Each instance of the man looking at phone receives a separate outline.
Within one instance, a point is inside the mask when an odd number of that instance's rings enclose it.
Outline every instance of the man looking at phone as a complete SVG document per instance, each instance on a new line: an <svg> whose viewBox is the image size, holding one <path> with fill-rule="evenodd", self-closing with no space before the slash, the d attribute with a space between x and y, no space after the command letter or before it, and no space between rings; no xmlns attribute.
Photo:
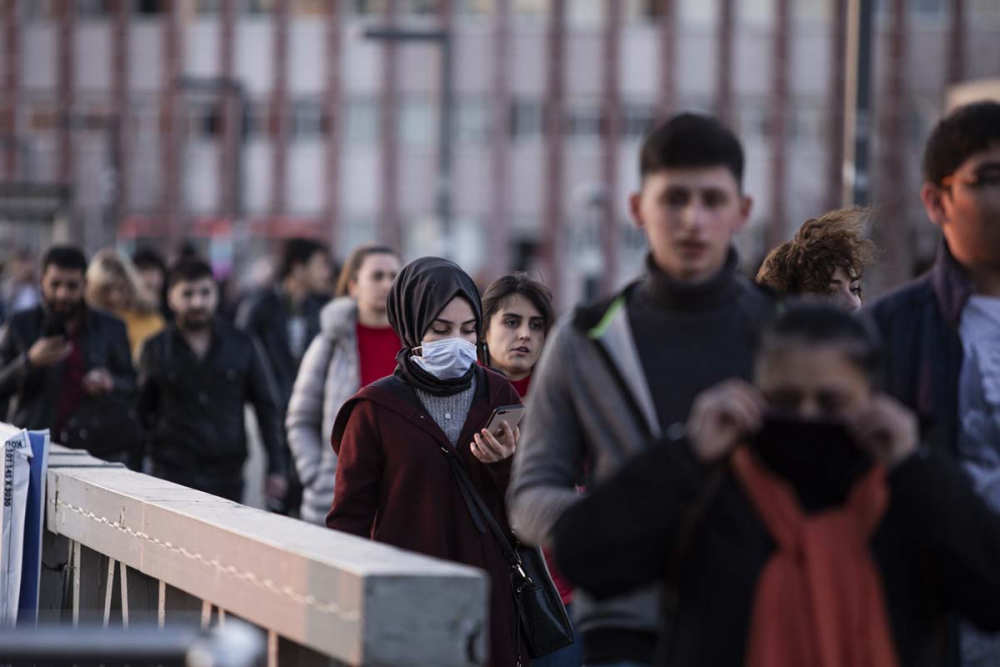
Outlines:
<svg viewBox="0 0 1000 667"><path fill-rule="evenodd" d="M13 315L0 332L0 397L9 401L7 420L19 427L31 429L51 429L57 441L63 428L88 398L114 393L124 401L131 401L135 391L135 377L126 330L122 322L109 314L87 307L84 299L86 260L80 249L67 246L52 246L42 260L41 290L43 301L39 306Z"/></svg>
<svg viewBox="0 0 1000 667"><path fill-rule="evenodd" d="M1000 364L1000 102L982 102L959 108L936 124L925 148L921 197L929 218L942 231L943 239L934 268L927 275L891 293L872 306L872 314L888 344L888 384L891 392L918 413L926 440L940 453L957 459L973 481L976 489L995 510L1000 510ZM961 633L962 664L968 667L1000 665L1000 637L986 637L969 627Z"/></svg>
<svg viewBox="0 0 1000 667"><path fill-rule="evenodd" d="M579 309L555 328L533 379L530 409L524 420L509 496L514 529L527 541L549 545L552 527L561 514L580 499L574 487L583 479L588 487L606 478L627 461L687 419L695 395L729 377L750 379L755 333L772 310L769 299L738 273L738 258L730 240L748 222L752 201L742 190L744 155L738 138L715 118L683 113L654 130L645 140L640 157L641 188L629 199L634 220L648 237L650 248L644 276L607 301ZM582 596L575 602L574 615L582 632L586 665L649 665L652 661L658 630L659 608L657 588L596 604Z"/></svg>

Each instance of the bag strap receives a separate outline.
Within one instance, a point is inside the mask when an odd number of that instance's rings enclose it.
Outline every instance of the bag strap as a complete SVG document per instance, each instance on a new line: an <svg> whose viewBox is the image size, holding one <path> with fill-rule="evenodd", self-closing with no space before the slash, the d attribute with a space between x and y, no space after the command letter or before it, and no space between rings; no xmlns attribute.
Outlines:
<svg viewBox="0 0 1000 667"><path fill-rule="evenodd" d="M464 466L459 460L455 452L441 445L440 448L450 465L461 493L477 528L481 533L485 531L483 524L483 518L499 543L504 556L512 570L521 577L522 582L518 587L511 582L515 607L517 611L517 618L515 622L515 645L517 649L517 667L522 667L523 663L521 652L521 594L525 586L531 586L531 581L523 569L521 560L475 487Z"/></svg>
<svg viewBox="0 0 1000 667"><path fill-rule="evenodd" d="M519 570L523 576L520 558L510 543L503 530L496 521L491 512L475 487L464 466L458 459L454 452L445 447L440 447L451 467L463 497L475 523L480 532L484 532L483 523L485 523L499 543L504 556L512 568Z"/></svg>

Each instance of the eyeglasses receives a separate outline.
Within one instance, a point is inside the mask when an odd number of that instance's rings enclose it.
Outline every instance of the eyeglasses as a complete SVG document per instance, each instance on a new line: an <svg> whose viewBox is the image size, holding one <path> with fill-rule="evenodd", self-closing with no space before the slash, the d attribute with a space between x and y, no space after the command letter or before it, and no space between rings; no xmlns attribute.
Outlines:
<svg viewBox="0 0 1000 667"><path fill-rule="evenodd" d="M972 179L958 178L955 174L945 177L940 183L941 187L946 188L950 188L956 183L960 183L969 188L978 190L987 189L1000 188L1000 164L996 163L991 163L982 166L975 171Z"/></svg>

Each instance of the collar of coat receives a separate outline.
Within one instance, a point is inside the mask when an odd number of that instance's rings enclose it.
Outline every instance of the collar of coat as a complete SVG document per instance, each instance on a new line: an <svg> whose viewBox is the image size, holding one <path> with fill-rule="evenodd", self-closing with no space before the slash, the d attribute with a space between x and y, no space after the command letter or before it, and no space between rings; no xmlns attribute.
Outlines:
<svg viewBox="0 0 1000 667"><path fill-rule="evenodd" d="M320 313L320 329L330 340L343 340L353 338L358 319L358 308L355 300L348 296L343 296L334 299L324 306Z"/></svg>
<svg viewBox="0 0 1000 667"><path fill-rule="evenodd" d="M951 326L957 330L960 324L962 312L973 292L973 284L965 270L950 252L946 242L942 241L932 273L931 279L935 295L940 311Z"/></svg>
<svg viewBox="0 0 1000 667"><path fill-rule="evenodd" d="M350 417L355 407L361 402L368 401L397 414L405 421L445 444L450 446L450 441L423 406L413 389L394 376L388 376L362 389L342 407L338 414L331 438L334 451L339 456L340 445ZM464 425L461 438L471 438L471 431L485 426L493 407L508 404L510 399L504 399L505 393L516 395L508 380L499 374L482 367L477 367L476 393ZM475 424L482 424L474 429L470 427Z"/></svg>

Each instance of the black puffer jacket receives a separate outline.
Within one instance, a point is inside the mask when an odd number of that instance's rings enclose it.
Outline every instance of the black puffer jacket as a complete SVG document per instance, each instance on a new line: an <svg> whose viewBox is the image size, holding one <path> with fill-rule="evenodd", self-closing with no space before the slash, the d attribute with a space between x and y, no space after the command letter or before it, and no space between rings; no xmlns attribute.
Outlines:
<svg viewBox="0 0 1000 667"><path fill-rule="evenodd" d="M7 401L8 407L6 419L18 427L30 429L51 429L55 427L56 409L64 375L65 363L46 368L35 368L29 363L27 354L32 345L41 338L47 312L43 305L31 309L13 314L0 332L0 400ZM100 310L86 309L82 331L84 372L101 368L108 370L113 378L115 394L124 401L131 402L135 395L136 381L125 324L117 318Z"/></svg>
<svg viewBox="0 0 1000 667"><path fill-rule="evenodd" d="M204 471L207 467L222 475L238 473L247 456L244 415L244 406L249 402L255 410L268 460L268 473L284 474L286 465L282 447L281 430L277 393L259 350L250 337L219 320L214 326L212 341L204 359L198 359L174 323L146 342L139 363L139 414L148 433L149 451L156 465L179 471Z"/></svg>

